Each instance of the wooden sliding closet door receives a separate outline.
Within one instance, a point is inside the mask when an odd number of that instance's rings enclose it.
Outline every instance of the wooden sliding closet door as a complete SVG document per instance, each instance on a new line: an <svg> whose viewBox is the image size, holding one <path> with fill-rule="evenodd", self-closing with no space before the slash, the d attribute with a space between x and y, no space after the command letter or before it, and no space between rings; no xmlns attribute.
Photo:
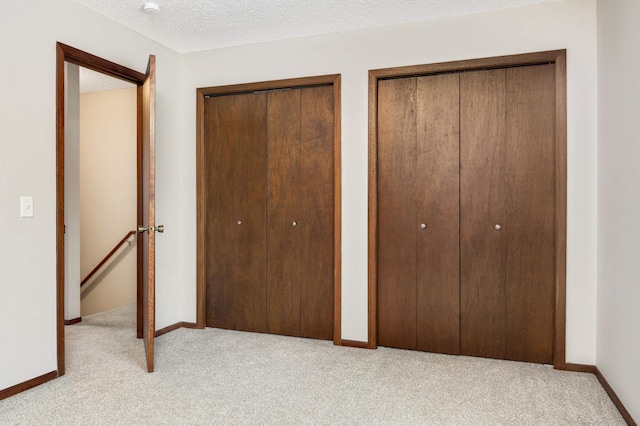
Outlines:
<svg viewBox="0 0 640 426"><path fill-rule="evenodd" d="M419 228L417 243L417 350L454 354L460 353L459 292L459 82L459 74L445 74L417 78L417 168L415 173L417 209Z"/></svg>
<svg viewBox="0 0 640 426"><path fill-rule="evenodd" d="M555 144L554 123L555 115L554 64L547 64L488 71L467 72L461 75L461 178L461 283L461 348L463 354L544 363L553 363L553 331L555 254Z"/></svg>
<svg viewBox="0 0 640 426"><path fill-rule="evenodd" d="M379 81L378 92L379 105L378 112L378 237L383 243L379 246L377 255L378 297L378 341L380 345L408 349L416 349L417 330L416 325L417 308L416 301L416 246L418 229L415 198L414 181L416 165L416 116L415 112L416 94L416 77Z"/></svg>
<svg viewBox="0 0 640 426"><path fill-rule="evenodd" d="M272 333L326 339L331 339L333 334L333 120L333 86L317 87L268 92L268 265L267 282L268 304L268 330Z"/></svg>
<svg viewBox="0 0 640 426"><path fill-rule="evenodd" d="M378 111L378 229L380 241L385 241L378 248L378 338L379 345L446 353L459 353L459 279L458 275L459 247L458 171L459 167L458 134L459 112L459 77L456 73L423 77L383 80L379 82L378 91L379 106Z"/></svg>
<svg viewBox="0 0 640 426"><path fill-rule="evenodd" d="M378 343L383 346L552 364L554 355L555 221L555 64L538 65L378 80L377 135L377 319Z"/></svg>
<svg viewBox="0 0 640 426"><path fill-rule="evenodd" d="M300 111L300 89L268 92L268 218L267 275L266 279L268 298L268 331L275 334L292 335L300 335L300 297L301 259L299 255L302 243L297 225L297 216L299 211L301 138L300 131L301 116Z"/></svg>
<svg viewBox="0 0 640 426"><path fill-rule="evenodd" d="M266 167L267 97L265 93L210 97L205 100L204 180L207 184L206 196L207 214L205 219L206 239L210 256L206 258L207 302L207 326L261 332L267 331L266 317L267 297L265 284L266 268L266 190L265 185Z"/></svg>
<svg viewBox="0 0 640 426"><path fill-rule="evenodd" d="M460 133L460 210L461 214L460 235L461 261L460 265L461 347L462 354L498 358L504 358L506 343L505 333L506 319L505 303L506 299L505 278L506 246L506 229L505 164L506 137L505 132L505 69L498 70L467 72L461 74L460 91L461 128Z"/></svg>
<svg viewBox="0 0 640 426"><path fill-rule="evenodd" d="M554 351L555 249L555 139L555 64L546 64L534 66L506 69L508 115L506 131L507 138L506 161L506 190L508 222L506 268L506 338L507 342L506 359L552 364Z"/></svg>
<svg viewBox="0 0 640 426"><path fill-rule="evenodd" d="M300 254L302 258L300 283L301 305L300 313L301 319L300 336L328 340L333 339L334 323L334 221L335 214L334 201L334 90L333 85L301 89L301 168L298 229L302 243Z"/></svg>
<svg viewBox="0 0 640 426"><path fill-rule="evenodd" d="M325 85L213 96L204 99L203 189L205 209L205 265L207 326L332 340L334 326L334 85Z"/></svg>

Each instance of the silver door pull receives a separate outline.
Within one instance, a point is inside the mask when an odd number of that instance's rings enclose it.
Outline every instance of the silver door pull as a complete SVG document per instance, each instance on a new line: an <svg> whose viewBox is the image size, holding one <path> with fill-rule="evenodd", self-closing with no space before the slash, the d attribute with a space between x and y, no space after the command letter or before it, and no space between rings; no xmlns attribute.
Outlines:
<svg viewBox="0 0 640 426"><path fill-rule="evenodd" d="M155 227L150 227L138 226L138 233L141 233L153 231L161 233L165 232L164 231L164 225L159 225Z"/></svg>
<svg viewBox="0 0 640 426"><path fill-rule="evenodd" d="M237 220L236 223L237 226L239 226L243 223L242 222L241 220Z"/></svg>
<svg viewBox="0 0 640 426"><path fill-rule="evenodd" d="M297 222L295 221L293 221L291 225L292 227L296 227L297 226Z"/></svg>
<svg viewBox="0 0 640 426"><path fill-rule="evenodd" d="M496 230L500 230L501 229L501 225L500 224L496 224L495 227Z"/></svg>
<svg viewBox="0 0 640 426"><path fill-rule="evenodd" d="M425 223L421 223L423 224L420 224L420 228L423 230L427 228L427 225Z"/></svg>

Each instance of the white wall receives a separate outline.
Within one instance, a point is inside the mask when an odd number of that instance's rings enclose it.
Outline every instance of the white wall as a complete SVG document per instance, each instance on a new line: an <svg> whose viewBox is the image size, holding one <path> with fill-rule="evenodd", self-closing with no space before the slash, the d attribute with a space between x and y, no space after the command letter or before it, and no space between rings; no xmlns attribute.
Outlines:
<svg viewBox="0 0 640 426"><path fill-rule="evenodd" d="M124 235L137 228L137 88L133 86L125 89L92 92L80 94L80 239L81 244L80 271L84 279ZM104 266L82 288L81 314L84 316L136 303L137 257L135 237L130 237L131 244L124 244Z"/></svg>
<svg viewBox="0 0 640 426"><path fill-rule="evenodd" d="M66 63L65 68L65 174L64 179L65 193L65 291L64 320L75 320L81 316L80 303L80 285L81 281L80 258L80 191L79 187L80 167L80 110L79 69L77 65Z"/></svg>
<svg viewBox="0 0 640 426"><path fill-rule="evenodd" d="M634 419L640 420L640 365L637 360L640 353L640 310L637 305L640 300L640 271L637 266L640 250L640 129L638 125L640 114L640 85L638 78L640 67L640 27L640 3L636 0L599 0L598 5L598 110L599 128L598 168L598 284L597 365Z"/></svg>
<svg viewBox="0 0 640 426"><path fill-rule="evenodd" d="M335 73L342 73L342 175L343 194L342 301L342 338L367 341L367 154L368 70L372 69L567 48L568 52L568 240L567 267L567 362L593 364L595 360L596 252L596 9L595 0L569 0L561 2L484 14L245 46L185 55L183 91L186 154L191 172L183 184L187 206L195 206L195 88L202 87ZM195 279L195 267L192 261L185 270L184 320L195 321ZM188 212L184 219L186 259L195 257L195 212Z"/></svg>
<svg viewBox="0 0 640 426"><path fill-rule="evenodd" d="M174 255L180 251L181 193L183 164L179 83L181 68L181 56L69 0L35 0L28 2L0 2L0 67L2 74L0 81L0 115L2 119L0 132L0 262L0 390L56 370L56 317L55 152L56 148L55 95L55 42L60 41L139 71L145 71L149 54L157 54L157 81L158 93L157 116L157 218L167 226L167 231L157 239L158 289L157 293L158 329L181 320L180 305L174 301L181 299L183 281L182 260L173 261ZM27 219L19 219L19 199L21 195L33 195L35 217Z"/></svg>

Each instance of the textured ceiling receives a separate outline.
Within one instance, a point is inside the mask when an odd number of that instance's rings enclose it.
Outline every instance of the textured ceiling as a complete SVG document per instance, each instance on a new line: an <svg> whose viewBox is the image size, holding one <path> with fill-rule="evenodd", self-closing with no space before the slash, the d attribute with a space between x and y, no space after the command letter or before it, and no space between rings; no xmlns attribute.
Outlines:
<svg viewBox="0 0 640 426"><path fill-rule="evenodd" d="M80 67L79 69L80 93L83 93L99 91L121 89L135 87L135 85L119 79L114 78L104 74L90 70L86 68Z"/></svg>
<svg viewBox="0 0 640 426"><path fill-rule="evenodd" d="M154 0L160 7L160 13L146 14L141 11L146 0L73 0L128 27L180 53L226 47L372 27L427 20L448 16L462 15L550 2L560 0Z"/></svg>

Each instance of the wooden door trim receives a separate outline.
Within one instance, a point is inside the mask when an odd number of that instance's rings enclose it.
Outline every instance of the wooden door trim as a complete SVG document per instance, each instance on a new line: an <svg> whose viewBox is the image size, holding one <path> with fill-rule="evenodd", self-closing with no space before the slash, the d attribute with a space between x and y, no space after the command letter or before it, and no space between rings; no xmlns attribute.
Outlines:
<svg viewBox="0 0 640 426"><path fill-rule="evenodd" d="M567 111L566 86L566 51L562 50L557 56L555 62L556 104L556 115L555 119L556 129L555 135L556 139L555 151L556 157L556 200L556 222L555 245L556 249L555 288L556 293L555 304L554 368L559 369L566 369L566 240L567 186Z"/></svg>
<svg viewBox="0 0 640 426"><path fill-rule="evenodd" d="M64 175L65 118L65 70L64 63L68 62L77 65L141 86L145 80L146 75L110 61L61 43L57 41L56 46L56 298L57 362L57 373L59 377L65 374L64 292L65 280L64 262L65 258L64 231L64 209L65 205L64 192ZM137 144L141 147L142 139L141 125L142 121L140 106L141 102L140 92L138 89L138 98L137 119L138 127ZM138 192L138 218L141 213L140 192ZM138 188L140 185L140 171L138 171ZM140 297L137 305L141 303Z"/></svg>
<svg viewBox="0 0 640 426"><path fill-rule="evenodd" d="M369 167L368 242L368 347L374 350L377 346L377 177L377 129L378 79L406 77L484 69L492 69L551 63L555 64L556 111L555 124L555 163L556 177L555 200L556 211L555 250L556 265L555 288L554 368L559 369L566 369L566 259L567 161L566 91L566 50L549 51L451 62L380 69L369 71L369 112L368 117Z"/></svg>
<svg viewBox="0 0 640 426"><path fill-rule="evenodd" d="M341 340L341 189L341 74L328 75L231 85L200 88L196 89L196 192L197 210L196 303L196 327L202 329L206 327L206 287L204 269L206 254L206 249L204 231L204 185L203 178L204 166L203 162L204 144L204 102L206 96L244 93L256 91L306 87L324 85L332 85L334 90L334 132L333 139L334 159L334 235L333 260L334 268L333 272L334 286L334 319L333 338L334 344L339 345Z"/></svg>

